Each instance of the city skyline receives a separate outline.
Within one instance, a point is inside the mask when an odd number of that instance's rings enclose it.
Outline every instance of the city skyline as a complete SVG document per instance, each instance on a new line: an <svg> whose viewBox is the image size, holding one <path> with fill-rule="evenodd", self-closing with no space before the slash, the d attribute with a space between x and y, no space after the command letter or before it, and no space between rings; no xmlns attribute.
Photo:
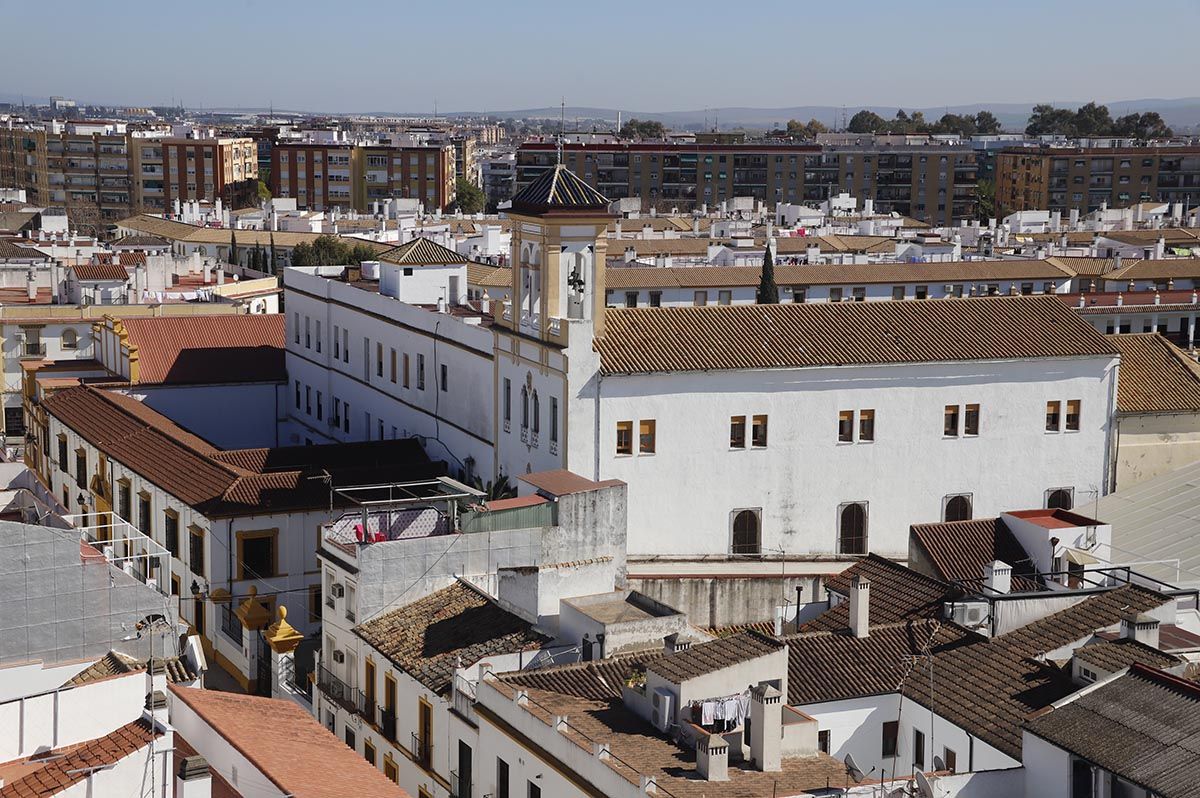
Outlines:
<svg viewBox="0 0 1200 798"><path fill-rule="evenodd" d="M170 6L136 2L82 26L44 26L35 7L8 5L4 18L23 35L8 44L10 62L38 64L0 92L14 100L63 95L101 104L239 108L271 107L301 111L430 113L467 111L502 112L566 104L646 112L728 107L774 108L811 105L933 108L958 105L1058 103L1195 96L1188 53L1182 47L1157 50L1153 88L1147 88L1145 70L1114 71L1099 82L1090 65L1097 42L1111 36L1111 15L1122 15L1122 37L1135 41L1160 36L1162 18L1200 22L1200 8L1185 0L1175 0L1149 14L1129 16L1125 7L1109 0L1091 4L1084 16L1068 5L1035 6L1024 0L1006 7L1007 14L951 36L962 7L934 0L903 7L869 5L865 24L851 25L840 7L807 8L793 28L785 23L795 10L775 1L763 4L744 20L721 20L722 6L706 0L683 7L609 3L603 16L538 1L503 10L470 0L443 36L434 30L447 25L433 6L400 9L371 0L347 10L307 1L291 4L284 16L271 4L251 0L196 18ZM1012 59L1019 43L1059 30L1064 34L1034 59ZM227 41L224 58L212 58L180 48L180 39ZM333 37L314 37L311 22L332 16ZM38 55L64 46L78 57L53 62ZM687 42L683 57L666 58L666 41ZM322 67L297 72L310 55L322 53ZM536 46L518 45L537 20ZM353 35L352 59L336 58ZM138 46L113 45L126 37ZM254 34L230 40L231 31ZM340 24L353 34L336 35Z"/></svg>

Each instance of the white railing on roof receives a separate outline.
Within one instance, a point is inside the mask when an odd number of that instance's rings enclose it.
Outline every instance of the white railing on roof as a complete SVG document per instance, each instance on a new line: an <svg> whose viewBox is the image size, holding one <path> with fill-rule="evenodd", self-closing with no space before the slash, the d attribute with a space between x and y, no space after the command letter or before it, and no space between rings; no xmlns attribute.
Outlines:
<svg viewBox="0 0 1200 798"><path fill-rule="evenodd" d="M89 546L103 556L106 560L137 580L154 588L164 595L169 595L170 586L168 579L171 572L171 552L114 512L66 515L65 520L79 532L81 544Z"/></svg>

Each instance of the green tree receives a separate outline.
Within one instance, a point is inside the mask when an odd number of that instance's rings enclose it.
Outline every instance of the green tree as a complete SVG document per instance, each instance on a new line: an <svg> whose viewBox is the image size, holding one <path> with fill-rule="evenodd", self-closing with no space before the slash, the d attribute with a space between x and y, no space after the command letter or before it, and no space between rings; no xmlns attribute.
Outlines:
<svg viewBox="0 0 1200 798"><path fill-rule="evenodd" d="M934 134L970 136L976 134L976 122L974 117L946 113L930 127L930 132Z"/></svg>
<svg viewBox="0 0 1200 798"><path fill-rule="evenodd" d="M808 139L815 139L819 134L828 132L828 128L818 120L814 118L805 123L802 123L794 119L788 121L785 133L789 138Z"/></svg>
<svg viewBox="0 0 1200 798"><path fill-rule="evenodd" d="M1142 114L1133 113L1117 118L1113 124L1113 133L1118 136L1135 138L1144 140L1149 139L1171 137L1174 133L1157 112L1150 112Z"/></svg>
<svg viewBox="0 0 1200 798"><path fill-rule="evenodd" d="M1000 133L1002 129L1001 124L994 114L989 111L984 110L977 113L975 117L975 127L977 135L995 135Z"/></svg>
<svg viewBox="0 0 1200 798"><path fill-rule="evenodd" d="M235 264L240 264L238 248L235 228L231 228L230 248L229 257L229 262Z"/></svg>
<svg viewBox="0 0 1200 798"><path fill-rule="evenodd" d="M1113 121L1107 106L1097 105L1094 101L1081 106L1075 113L1075 135L1082 136L1100 136L1112 134L1113 126Z"/></svg>
<svg viewBox="0 0 1200 798"><path fill-rule="evenodd" d="M764 256L757 296L757 304L779 304L779 290L775 281L773 245L774 241L768 241Z"/></svg>
<svg viewBox="0 0 1200 798"><path fill-rule="evenodd" d="M661 122L650 120L639 120L635 118L631 118L622 125L619 133L620 137L631 139L660 139L665 137L666 129Z"/></svg>
<svg viewBox="0 0 1200 798"><path fill-rule="evenodd" d="M452 208L467 214L472 214L484 211L486 204L486 197L481 189L469 180L461 177L456 180L455 192L456 196Z"/></svg>
<svg viewBox="0 0 1200 798"><path fill-rule="evenodd" d="M1068 109L1058 109L1048 104L1039 104L1034 106L1025 131L1029 136L1058 135L1072 136L1076 134L1075 121L1075 114Z"/></svg>
<svg viewBox="0 0 1200 798"><path fill-rule="evenodd" d="M260 179L257 184L257 195L260 202L265 202L270 200L272 196L267 183Z"/></svg>
<svg viewBox="0 0 1200 798"><path fill-rule="evenodd" d="M848 132L861 134L870 133L874 133L883 129L887 126L887 122L877 114L871 111L865 109L856 113L850 120L848 127Z"/></svg>
<svg viewBox="0 0 1200 798"><path fill-rule="evenodd" d="M303 242L294 247L292 255L292 265L302 267L358 264L365 260L374 260L375 251L370 245L363 242L352 244L335 236L326 234L317 237L311 243Z"/></svg>
<svg viewBox="0 0 1200 798"><path fill-rule="evenodd" d="M269 244L269 255L270 261L268 273L275 275L277 267L276 250L272 231L270 235Z"/></svg>
<svg viewBox="0 0 1200 798"><path fill-rule="evenodd" d="M994 217L996 212L995 197L995 185L993 181L988 179L982 179L977 182L976 189L976 203L977 215L980 220L985 222Z"/></svg>

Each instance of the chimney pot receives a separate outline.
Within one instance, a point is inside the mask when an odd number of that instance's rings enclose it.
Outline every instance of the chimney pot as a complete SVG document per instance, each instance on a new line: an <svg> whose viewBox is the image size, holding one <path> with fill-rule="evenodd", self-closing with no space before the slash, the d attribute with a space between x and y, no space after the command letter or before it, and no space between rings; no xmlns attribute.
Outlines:
<svg viewBox="0 0 1200 798"><path fill-rule="evenodd" d="M1136 616L1132 615L1122 618L1120 632L1122 638L1133 640L1153 648L1159 648L1160 634L1160 623L1158 619L1143 613Z"/></svg>
<svg viewBox="0 0 1200 798"><path fill-rule="evenodd" d="M866 638L869 633L869 607L870 581L860 576L855 576L852 582L849 600L850 605L849 609L850 625L851 631L856 638Z"/></svg>

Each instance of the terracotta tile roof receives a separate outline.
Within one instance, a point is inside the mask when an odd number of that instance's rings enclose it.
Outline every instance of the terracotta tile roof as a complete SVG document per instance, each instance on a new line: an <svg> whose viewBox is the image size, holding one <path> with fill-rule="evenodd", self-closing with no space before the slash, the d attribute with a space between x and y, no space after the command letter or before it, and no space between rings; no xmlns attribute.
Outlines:
<svg viewBox="0 0 1200 798"><path fill-rule="evenodd" d="M225 314L221 315L127 318L122 321L131 345L137 348L139 359L138 382L142 384L201 384L255 382L284 382L287 378L285 359L285 317L281 314Z"/></svg>
<svg viewBox="0 0 1200 798"><path fill-rule="evenodd" d="M1157 333L1117 334L1108 337L1121 353L1118 387L1118 413L1149 413L1200 412L1200 365L1184 352Z"/></svg>
<svg viewBox="0 0 1200 798"><path fill-rule="evenodd" d="M1172 602L1173 598L1131 584L1089 597L1072 606L996 638L951 647L935 656L935 695L930 699L928 671L920 668L922 678L915 676L906 682L905 695L929 707L949 721L967 729L1005 753L1019 759L1021 745L1020 724L1033 713L1077 690L1067 673L1054 664L1039 659L1044 653L1082 641L1098 630L1119 623L1121 618L1131 613L1146 612Z"/></svg>
<svg viewBox="0 0 1200 798"><path fill-rule="evenodd" d="M0 790L0 798L41 798L58 794L87 779L92 769L115 764L149 745L152 740L163 736L162 731L154 732L147 721L139 719L118 728L109 734L78 745L49 751L9 765L16 765L25 775L5 780Z"/></svg>
<svg viewBox="0 0 1200 798"><path fill-rule="evenodd" d="M825 588L848 598L854 577L865 577L871 584L869 603L869 622L871 627L893 624L915 619L940 617L944 601L956 596L961 592L955 586L921 574L891 560L871 554L836 576L826 580ZM801 626L801 632L818 631L849 632L849 601L843 601Z"/></svg>
<svg viewBox="0 0 1200 798"><path fill-rule="evenodd" d="M299 798L333 798L346 795L374 797L407 796L406 792L388 780L380 770L370 764L317 722L310 714L293 701L171 686L172 699L182 702L239 752L281 792ZM188 739L190 746L211 761L217 761L214 753L197 746L202 740Z"/></svg>
<svg viewBox="0 0 1200 798"><path fill-rule="evenodd" d="M609 658L597 661L567 664L505 674L502 678L507 683L523 687L561 693L594 700L621 699L621 689L628 677L637 672L643 672L664 654L659 651L641 654Z"/></svg>
<svg viewBox="0 0 1200 798"><path fill-rule="evenodd" d="M919 545L936 571L935 576L943 581L956 583L973 590L979 590L986 566L998 560L1013 567L1012 590L1018 592L1036 591L1042 588L1033 577L1032 563L1028 554L999 517L961 521L912 525L910 532L911 538Z"/></svg>
<svg viewBox="0 0 1200 798"><path fill-rule="evenodd" d="M1194 292L1190 290L1171 290L1167 291L1140 290L1134 291L1089 292L1081 294L1059 294L1059 299L1082 315L1100 314L1105 315L1118 315L1122 313L1157 312L1184 310L1191 312L1200 311L1200 305L1192 302Z"/></svg>
<svg viewBox="0 0 1200 798"><path fill-rule="evenodd" d="M1167 246L1191 246L1200 244L1200 238L1197 230L1179 227L1180 228L1169 228L1096 232L1096 236L1134 245L1152 245L1162 237Z"/></svg>
<svg viewBox="0 0 1200 798"><path fill-rule="evenodd" d="M124 266L119 263L113 263L111 259L97 259L96 261L87 263L77 263L72 268L78 281L125 281L129 280L129 274Z"/></svg>
<svg viewBox="0 0 1200 798"><path fill-rule="evenodd" d="M902 689L907 669L904 657L922 653L927 646L936 654L969 642L974 637L960 628L928 619L916 619L872 628L866 639L830 632L810 632L784 638L789 650L788 680L788 704L800 705L897 692Z"/></svg>
<svg viewBox="0 0 1200 798"><path fill-rule="evenodd" d="M6 238L0 238L0 260L49 260L49 256L32 247L21 246Z"/></svg>
<svg viewBox="0 0 1200 798"><path fill-rule="evenodd" d="M164 249L170 247L170 243L165 239L159 236L149 235L130 234L116 239L111 242L111 246L116 247L136 247L146 249Z"/></svg>
<svg viewBox="0 0 1200 798"><path fill-rule="evenodd" d="M232 231L236 236L238 247L252 247L256 245L266 248L270 246L272 237L277 247L290 248L302 243L311 243L322 234L317 233L221 228L202 227L143 214L115 222L121 227L172 241L183 241L196 244L229 245ZM394 244L349 236L341 236L350 244L363 244L380 253L394 248Z"/></svg>
<svg viewBox="0 0 1200 798"><path fill-rule="evenodd" d="M553 497L591 491L622 484L620 480L605 480L597 482L564 469L556 469L517 476L519 481L524 482L533 487L538 491Z"/></svg>
<svg viewBox="0 0 1200 798"><path fill-rule="evenodd" d="M1142 259L1107 274L1104 280L1111 281L1138 280L1159 280L1200 277L1200 258L1165 258L1163 259Z"/></svg>
<svg viewBox="0 0 1200 798"><path fill-rule="evenodd" d="M147 663L116 651L111 651L67 682L67 685L76 686L102 680L114 676L145 671ZM169 682L173 683L193 681L197 677L178 656L158 660L163 664Z"/></svg>
<svg viewBox="0 0 1200 798"><path fill-rule="evenodd" d="M676 684L727 668L735 664L771 654L782 649L784 645L779 640L756 632L750 631L695 645L690 648L660 657L648 665L655 673Z"/></svg>
<svg viewBox="0 0 1200 798"><path fill-rule="evenodd" d="M511 270L503 267L497 267L470 261L467 265L468 284L481 286L486 284L490 280L498 276L498 272L504 279L497 285L511 285Z"/></svg>
<svg viewBox="0 0 1200 798"><path fill-rule="evenodd" d="M1137 665L1127 674L1030 721L1026 727L1030 733L1130 781L1163 798L1194 798L1200 794L1200 685Z"/></svg>
<svg viewBox="0 0 1200 798"><path fill-rule="evenodd" d="M384 252L378 255L379 260L406 266L438 265L451 264L466 264L470 260L455 251L424 237L418 237L406 243Z"/></svg>
<svg viewBox="0 0 1200 798"><path fill-rule="evenodd" d="M446 694L451 686L457 661L466 666L496 655L538 649L549 643L550 639L533 629L532 624L503 609L480 591L462 582L456 583L398 609L379 615L356 627L357 635L422 684L439 694Z"/></svg>
<svg viewBox="0 0 1200 798"><path fill-rule="evenodd" d="M589 753L593 743L607 743L612 756L608 761L610 768L637 788L642 775L654 777L660 792L679 798L759 798L772 795L798 795L825 790L829 784L842 784L846 777L845 764L825 754L803 757L784 757L779 772L762 772L745 762L729 762L727 782L709 782L696 776L695 750L681 748L662 736L645 720L626 709L619 697L592 698L536 688L526 688L530 699L528 710L549 726L554 715L566 716L569 727L561 733ZM495 683L504 692L511 693L516 687L502 681Z"/></svg>
<svg viewBox="0 0 1200 798"><path fill-rule="evenodd" d="M1083 256L1052 256L1047 258L1046 262L1062 269L1070 274L1087 277L1105 275L1114 269L1116 258L1089 257Z"/></svg>
<svg viewBox="0 0 1200 798"><path fill-rule="evenodd" d="M52 297L49 287L36 287L35 296L32 300L28 297L27 287L2 287L0 291L0 305L50 305Z"/></svg>
<svg viewBox="0 0 1200 798"><path fill-rule="evenodd" d="M1066 271L1045 261L969 261L919 263L776 265L776 283L781 286L806 285L859 285L928 282L934 295L947 283L962 282L985 283L994 281L1046 280L1064 282L1071 276ZM757 286L761 275L761 266L682 266L678 267L613 267L606 271L606 289L738 287Z"/></svg>
<svg viewBox="0 0 1200 798"><path fill-rule="evenodd" d="M511 201L511 210L515 212L537 214L560 211L589 211L607 214L609 199L589 185L564 165L559 164L541 174L523 189L515 194Z"/></svg>
<svg viewBox="0 0 1200 798"><path fill-rule="evenodd" d="M314 474L332 473L335 484L365 484L436 476L444 466L430 463L416 440L373 441L354 444L285 447L267 450L234 450L222 452L132 397L84 385L58 391L44 401L45 410L79 434L91 444L177 498L209 516L226 516L329 506L329 489L323 480L308 478Z"/></svg>
<svg viewBox="0 0 1200 798"><path fill-rule="evenodd" d="M1019 296L945 300L616 309L607 310L605 332L593 344L600 354L601 370L607 374L778 368L1116 355L1116 349L1089 323L1080 318L1054 296Z"/></svg>
<svg viewBox="0 0 1200 798"><path fill-rule="evenodd" d="M1127 668L1137 663L1157 668L1168 668L1183 661L1181 658L1168 654L1139 642L1126 638L1107 640L1101 638L1076 650L1075 657L1086 663L1093 664L1111 673Z"/></svg>

